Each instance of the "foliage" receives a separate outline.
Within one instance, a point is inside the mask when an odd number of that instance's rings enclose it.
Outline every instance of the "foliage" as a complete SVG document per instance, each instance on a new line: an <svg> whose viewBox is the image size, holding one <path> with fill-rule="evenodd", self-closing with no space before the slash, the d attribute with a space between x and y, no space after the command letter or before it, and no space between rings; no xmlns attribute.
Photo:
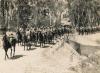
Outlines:
<svg viewBox="0 0 100 73"><path fill-rule="evenodd" d="M90 27L99 25L99 20L100 18L97 12L98 10L98 8L97 3L99 2L92 0L70 0L72 1L68 0L69 4L68 3L69 7L68 5L69 9L69 13L70 19L73 25L80 28L81 27Z"/></svg>
<svg viewBox="0 0 100 73"><path fill-rule="evenodd" d="M40 26L38 27L46 26L44 27L52 26L60 24L61 20L61 15L64 10L66 10L67 6L66 2L68 1L56 0L22 0L24 1L20 0L6 0L9 2L5 4L3 2L7 1L5 0L1 0L2 4L1 2L1 6L2 8L0 9L5 9L0 11L4 11L4 12L1 12L3 16L1 17L4 17L0 19L5 19L6 17L10 17L4 21L2 22L9 21L10 26L16 26L16 25L20 27L20 26L24 25L32 27L30 26ZM8 14L7 16L5 13L5 11L5 10L6 10Z"/></svg>

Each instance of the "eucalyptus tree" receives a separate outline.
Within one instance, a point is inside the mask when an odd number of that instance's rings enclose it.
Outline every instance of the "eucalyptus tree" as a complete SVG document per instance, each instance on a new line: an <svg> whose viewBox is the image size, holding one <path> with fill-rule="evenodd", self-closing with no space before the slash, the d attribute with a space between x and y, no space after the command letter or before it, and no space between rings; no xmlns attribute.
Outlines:
<svg viewBox="0 0 100 73"><path fill-rule="evenodd" d="M52 23L52 12L55 4L53 3L55 3L54 0L50 1L52 0L38 0L37 5L36 5L38 9L38 24L42 26L43 27L49 27L53 25L51 25Z"/></svg>
<svg viewBox="0 0 100 73"><path fill-rule="evenodd" d="M33 23L34 24L38 27L46 27L51 26L52 22L52 18L51 15L52 17L52 12L54 8L54 4L55 6L54 2L55 4L54 0L29 0L30 3L29 3L33 9L32 10L32 15ZM35 25L33 25L33 26L34 26Z"/></svg>
<svg viewBox="0 0 100 73"><path fill-rule="evenodd" d="M27 27L29 23L30 19L29 18L31 14L30 5L28 4L28 0L25 0L21 1L23 0L18 0L18 12L19 22L19 26L20 26L25 30Z"/></svg>
<svg viewBox="0 0 100 73"><path fill-rule="evenodd" d="M68 2L65 0L57 0L56 3L55 7L56 11L55 9L56 14L57 20L56 19L57 26L61 25L61 17L63 12L68 10L66 9L68 8L67 6Z"/></svg>
<svg viewBox="0 0 100 73"><path fill-rule="evenodd" d="M11 15L10 16L12 9L13 11L14 6L13 8L12 1L10 0L1 0L1 25L4 27L8 28L9 26L10 19Z"/></svg>
<svg viewBox="0 0 100 73"><path fill-rule="evenodd" d="M2 9L4 9L4 11L6 10L8 14L7 16L11 17L10 18L10 22L13 26L13 23L15 27L16 24L18 24L18 27L20 27L20 26L24 28L25 28L29 25L27 24L32 24L33 26L37 25L35 26L42 27L47 27L55 25L55 24L53 23L58 22L57 24L60 24L61 22L61 16L62 12L66 9L66 1L62 0L22 0L24 1L20 0L2 0L1 7L2 5ZM6 4L2 2L4 1L8 1L8 3L6 7L6 8L5 10L5 5L2 4ZM6 12L2 12L3 17L5 17L5 13ZM4 20L3 22L5 22ZM18 23L16 23L17 21Z"/></svg>
<svg viewBox="0 0 100 73"><path fill-rule="evenodd" d="M61 25L61 18L62 12L66 10L67 6L67 1L63 0L37 0L37 2L36 6L38 10L38 20L40 21L37 21L41 23L42 19L44 21L48 21L46 22L48 27L49 25L50 27L55 26L59 26L60 23ZM49 22L49 23L48 24L48 22ZM44 22L44 24L45 24L45 23ZM40 25L40 24L39 23L39 25ZM42 23L42 25L43 25L43 24Z"/></svg>
<svg viewBox="0 0 100 73"><path fill-rule="evenodd" d="M5 1L3 0L1 0L1 16L2 14L1 19L2 17L1 25L5 25Z"/></svg>

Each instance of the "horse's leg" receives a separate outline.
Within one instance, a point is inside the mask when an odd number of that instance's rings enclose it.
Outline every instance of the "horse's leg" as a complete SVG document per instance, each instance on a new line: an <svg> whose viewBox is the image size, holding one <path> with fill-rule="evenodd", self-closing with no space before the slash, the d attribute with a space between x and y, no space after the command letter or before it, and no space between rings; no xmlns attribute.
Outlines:
<svg viewBox="0 0 100 73"><path fill-rule="evenodd" d="M13 56L15 56L15 46L13 46L14 48Z"/></svg>
<svg viewBox="0 0 100 73"><path fill-rule="evenodd" d="M9 59L9 57L6 51L7 58Z"/></svg>
<svg viewBox="0 0 100 73"><path fill-rule="evenodd" d="M23 44L24 46L23 40L21 42L23 47Z"/></svg>
<svg viewBox="0 0 100 73"><path fill-rule="evenodd" d="M21 42L21 46L23 46L22 41L21 39L20 44Z"/></svg>
<svg viewBox="0 0 100 73"><path fill-rule="evenodd" d="M8 60L9 58L9 57L7 53L8 50L5 50L5 61L7 56Z"/></svg>
<svg viewBox="0 0 100 73"><path fill-rule="evenodd" d="M43 43L41 41L41 49L43 47Z"/></svg>
<svg viewBox="0 0 100 73"><path fill-rule="evenodd" d="M31 40L28 45L30 51L31 47Z"/></svg>
<svg viewBox="0 0 100 73"><path fill-rule="evenodd" d="M27 50L29 50L29 45L27 45Z"/></svg>
<svg viewBox="0 0 100 73"><path fill-rule="evenodd" d="M27 44L27 50L29 50L29 46Z"/></svg>
<svg viewBox="0 0 100 73"><path fill-rule="evenodd" d="M19 38L18 40L18 47L19 45Z"/></svg>
<svg viewBox="0 0 100 73"><path fill-rule="evenodd" d="M23 41L22 43L22 47L24 45Z"/></svg>
<svg viewBox="0 0 100 73"><path fill-rule="evenodd" d="M44 44L42 40L42 47L44 47Z"/></svg>
<svg viewBox="0 0 100 73"><path fill-rule="evenodd" d="M31 43L29 48L31 49L32 46Z"/></svg>
<svg viewBox="0 0 100 73"><path fill-rule="evenodd" d="M26 45L27 46L27 50L28 50L29 46L28 42Z"/></svg>
<svg viewBox="0 0 100 73"><path fill-rule="evenodd" d="M24 52L25 50L25 41L24 43Z"/></svg>
<svg viewBox="0 0 100 73"><path fill-rule="evenodd" d="M12 58L12 48L11 46L11 51L10 55Z"/></svg>
<svg viewBox="0 0 100 73"><path fill-rule="evenodd" d="M20 41L20 47L21 45L21 39Z"/></svg>
<svg viewBox="0 0 100 73"><path fill-rule="evenodd" d="M6 50L5 52L5 61L6 59Z"/></svg>

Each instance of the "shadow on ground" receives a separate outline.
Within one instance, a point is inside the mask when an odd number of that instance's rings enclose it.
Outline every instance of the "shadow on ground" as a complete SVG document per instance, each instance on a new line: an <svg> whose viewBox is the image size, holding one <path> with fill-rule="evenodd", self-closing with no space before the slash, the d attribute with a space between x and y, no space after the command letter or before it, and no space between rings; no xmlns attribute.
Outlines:
<svg viewBox="0 0 100 73"><path fill-rule="evenodd" d="M99 44L100 44L100 41L95 41Z"/></svg>
<svg viewBox="0 0 100 73"><path fill-rule="evenodd" d="M52 42L48 44L52 45L55 45L57 43Z"/></svg>
<svg viewBox="0 0 100 73"><path fill-rule="evenodd" d="M47 48L51 46L45 46L42 48Z"/></svg>
<svg viewBox="0 0 100 73"><path fill-rule="evenodd" d="M26 50L29 51L30 51L38 49L36 48L32 48L30 49Z"/></svg>
<svg viewBox="0 0 100 73"><path fill-rule="evenodd" d="M35 45L35 47L40 47L40 45Z"/></svg>
<svg viewBox="0 0 100 73"><path fill-rule="evenodd" d="M15 55L15 56L10 58L11 60L15 60L23 57L26 55Z"/></svg>

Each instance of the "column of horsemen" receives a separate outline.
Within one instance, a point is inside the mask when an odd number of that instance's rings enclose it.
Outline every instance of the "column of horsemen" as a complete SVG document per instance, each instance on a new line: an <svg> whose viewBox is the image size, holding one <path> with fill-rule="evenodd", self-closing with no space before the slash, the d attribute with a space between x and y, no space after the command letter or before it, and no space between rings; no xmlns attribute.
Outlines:
<svg viewBox="0 0 100 73"><path fill-rule="evenodd" d="M59 38L65 34L66 34L70 37L69 35L74 33L73 28L70 26L63 26L65 27L53 28L47 28L49 29L43 28L35 28L29 29L29 28L25 31L21 30L17 30L15 37L13 33L10 34L10 38L8 35L7 37L6 33L4 34L3 39L3 47L5 51L5 60L7 56L8 58L7 52L10 47L11 49L11 56L12 54L12 50L14 50L13 57L15 54L15 50L16 44L17 42L19 46L20 45L24 46L24 50L27 49L27 50L31 49L31 46L35 46L38 47L36 46L45 47L47 43L48 44L51 44L56 43L54 41ZM80 36L81 35L86 35L91 34L97 32L99 32L100 31L100 27L89 28L85 28L81 27L77 29L76 29ZM7 40L10 40L10 44L9 41ZM9 37L9 39L7 38Z"/></svg>
<svg viewBox="0 0 100 73"><path fill-rule="evenodd" d="M59 38L65 34L69 34L67 35L72 34L74 33L73 28L72 26L63 26L65 27L53 28L47 28L49 29L43 28L39 28L35 29L37 28L28 29L24 32L20 30L21 31L18 30L16 34L17 34L18 43L22 43L22 45L26 45L27 47L28 49L28 47L31 48L33 42L34 46L37 46L39 44L40 47L45 47L46 44L49 44L54 43L55 39ZM81 35L85 35L92 34L96 32L99 32L100 31L100 27L94 27L90 28L84 27L86 28L82 27L78 28L80 29L76 29L80 36Z"/></svg>
<svg viewBox="0 0 100 73"><path fill-rule="evenodd" d="M76 29L80 36L81 35L86 35L93 34L100 31L100 26L98 25L99 26L89 27L81 27Z"/></svg>
<svg viewBox="0 0 100 73"><path fill-rule="evenodd" d="M55 39L57 39L59 37L63 36L64 33L67 32L65 28L53 29L54 28L44 29L40 28L42 29L30 29L32 30L28 29L27 30L26 32L22 32L18 30L16 34L17 34L18 38L18 43L23 44L21 45L26 45L28 48L28 45L30 49L31 48L31 44L32 42L34 46L40 45L38 46L43 47L45 47L46 44L53 44Z"/></svg>

